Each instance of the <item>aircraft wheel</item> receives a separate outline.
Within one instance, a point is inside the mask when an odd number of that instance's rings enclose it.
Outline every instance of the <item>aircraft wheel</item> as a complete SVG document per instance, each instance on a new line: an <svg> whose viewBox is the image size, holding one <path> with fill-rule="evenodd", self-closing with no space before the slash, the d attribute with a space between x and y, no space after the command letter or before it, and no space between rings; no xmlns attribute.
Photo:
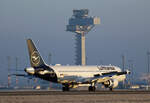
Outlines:
<svg viewBox="0 0 150 103"><path fill-rule="evenodd" d="M95 91L96 89L96 87L94 86L89 86L89 91Z"/></svg>
<svg viewBox="0 0 150 103"><path fill-rule="evenodd" d="M113 91L113 88L109 88L110 91Z"/></svg>
<svg viewBox="0 0 150 103"><path fill-rule="evenodd" d="M66 91L69 91L69 87L68 86L65 86L61 89L65 92Z"/></svg>

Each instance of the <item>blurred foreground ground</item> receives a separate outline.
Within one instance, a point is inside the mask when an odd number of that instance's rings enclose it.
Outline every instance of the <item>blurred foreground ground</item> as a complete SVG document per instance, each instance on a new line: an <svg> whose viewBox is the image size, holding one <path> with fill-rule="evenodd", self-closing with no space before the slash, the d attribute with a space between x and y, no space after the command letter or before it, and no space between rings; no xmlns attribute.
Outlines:
<svg viewBox="0 0 150 103"><path fill-rule="evenodd" d="M118 94L114 92L115 93L108 93L108 95L105 91L105 93L81 93L83 92L73 93L75 92L64 93L60 91L58 92L50 93L50 95L45 94L41 94L31 95L33 94L27 95L9 95L1 95L0 98L0 103L150 103L150 93L128 93L118 93Z"/></svg>

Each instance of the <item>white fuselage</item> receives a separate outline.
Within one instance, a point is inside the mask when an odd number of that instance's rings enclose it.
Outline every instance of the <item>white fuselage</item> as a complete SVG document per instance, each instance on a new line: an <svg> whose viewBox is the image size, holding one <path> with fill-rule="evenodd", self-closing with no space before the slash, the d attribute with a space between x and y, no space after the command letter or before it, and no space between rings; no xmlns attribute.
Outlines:
<svg viewBox="0 0 150 103"><path fill-rule="evenodd" d="M67 79L71 79L72 80L78 78L86 78L95 77L93 76L98 74L101 75L102 73L117 72L121 72L121 69L119 67L113 66L51 66L51 67L55 72L58 78L58 79L62 79L64 78L66 79L65 77L69 77ZM125 75L118 75L120 76L115 75L111 78L116 79L119 81L123 81L126 77Z"/></svg>

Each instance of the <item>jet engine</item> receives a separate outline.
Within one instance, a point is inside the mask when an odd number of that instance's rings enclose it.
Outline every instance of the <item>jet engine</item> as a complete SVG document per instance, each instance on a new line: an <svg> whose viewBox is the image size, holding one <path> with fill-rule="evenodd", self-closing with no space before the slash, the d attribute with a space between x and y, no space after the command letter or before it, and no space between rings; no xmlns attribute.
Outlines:
<svg viewBox="0 0 150 103"><path fill-rule="evenodd" d="M106 81L102 84L107 88L114 88L118 86L118 80L114 79L111 79Z"/></svg>

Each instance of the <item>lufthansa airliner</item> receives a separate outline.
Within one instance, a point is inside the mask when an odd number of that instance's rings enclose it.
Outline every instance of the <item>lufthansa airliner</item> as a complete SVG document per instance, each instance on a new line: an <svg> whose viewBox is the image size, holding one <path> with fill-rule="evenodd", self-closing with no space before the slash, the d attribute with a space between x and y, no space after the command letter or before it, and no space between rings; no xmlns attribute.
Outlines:
<svg viewBox="0 0 150 103"><path fill-rule="evenodd" d="M121 69L119 67L110 65L106 66L66 66L56 65L54 66L48 65L45 63L40 55L39 51L38 51L33 42L31 39L28 39L27 42L29 54L30 61L31 67L27 68L25 68L25 72L26 72L28 76L32 76L43 79L44 80L56 83L59 83L63 85L62 90L65 91L69 91L71 87L72 88L76 88L83 85L89 85L88 90L91 91L95 91L96 89L96 84L99 83L103 84L105 87L110 89L111 90L116 87L117 87L119 82L124 81L126 77L126 74L128 74L131 72L127 70L125 71L121 71Z"/></svg>

